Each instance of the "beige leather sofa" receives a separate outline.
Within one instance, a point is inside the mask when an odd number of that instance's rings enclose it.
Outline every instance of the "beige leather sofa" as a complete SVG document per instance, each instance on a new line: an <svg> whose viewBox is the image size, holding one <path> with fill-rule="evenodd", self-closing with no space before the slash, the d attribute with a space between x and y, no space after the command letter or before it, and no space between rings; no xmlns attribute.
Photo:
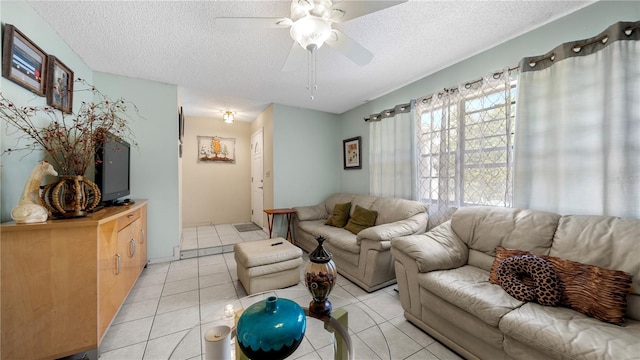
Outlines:
<svg viewBox="0 0 640 360"><path fill-rule="evenodd" d="M640 353L640 221L598 216L565 216L544 212L503 208L474 207L459 209L450 220L424 234L396 238L391 240L400 297L407 319L467 359L639 359ZM627 308L624 326L609 324L565 307L544 306L531 302L520 302L506 293L500 285L491 284L488 280L497 245L511 249L519 249L626 272L633 276L631 293L627 295Z"/></svg>
<svg viewBox="0 0 640 360"><path fill-rule="evenodd" d="M326 239L324 246L331 253L339 273L369 292L395 283L394 266L390 251L390 243L392 238L405 235L425 233L427 224L426 206L420 202L401 199L339 193L330 196L322 203L312 206L293 207L297 214L294 218L294 234L296 244L306 251L311 253L317 246L316 236L321 235ZM342 228L325 225L325 221L329 218L336 204L351 202L351 215L357 204L363 208L377 211L378 215L374 226L364 229L356 235Z"/></svg>

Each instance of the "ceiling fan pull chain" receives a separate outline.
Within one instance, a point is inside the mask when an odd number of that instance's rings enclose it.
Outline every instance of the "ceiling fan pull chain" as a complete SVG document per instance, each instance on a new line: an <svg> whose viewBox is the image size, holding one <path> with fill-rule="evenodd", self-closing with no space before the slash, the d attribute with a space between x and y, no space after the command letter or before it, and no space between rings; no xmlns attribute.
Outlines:
<svg viewBox="0 0 640 360"><path fill-rule="evenodd" d="M308 81L307 88L310 93L310 99L314 101L315 93L317 89L316 68L316 53L317 47L314 43L307 46L308 54L307 59L308 57Z"/></svg>

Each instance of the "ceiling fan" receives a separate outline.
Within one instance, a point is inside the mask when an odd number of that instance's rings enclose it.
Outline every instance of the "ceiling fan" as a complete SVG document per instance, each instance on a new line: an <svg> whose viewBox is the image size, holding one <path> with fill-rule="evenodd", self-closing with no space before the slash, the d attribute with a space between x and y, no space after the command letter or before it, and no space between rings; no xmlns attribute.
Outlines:
<svg viewBox="0 0 640 360"><path fill-rule="evenodd" d="M393 1L363 0L353 1L308 0L291 0L291 14L289 18L267 18L253 17L215 18L216 24L228 29L239 29L288 28L291 36L294 41L282 70L289 71L297 69L303 63L306 55L309 69L308 86L313 100L316 88L315 53L324 43L340 52L355 63L361 66L368 64L373 59L373 54L364 47L337 29L332 28L332 23L340 23L384 9L407 1L408 0Z"/></svg>

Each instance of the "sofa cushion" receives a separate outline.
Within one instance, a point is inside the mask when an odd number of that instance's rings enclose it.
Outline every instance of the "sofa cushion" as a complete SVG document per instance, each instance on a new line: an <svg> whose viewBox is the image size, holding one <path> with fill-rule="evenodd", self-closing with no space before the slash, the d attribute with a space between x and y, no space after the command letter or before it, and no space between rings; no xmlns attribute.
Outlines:
<svg viewBox="0 0 640 360"><path fill-rule="evenodd" d="M378 212L378 216L375 224L378 225L391 223L407 219L419 213L426 213L427 207L425 204L415 201L397 198L381 197L376 200L370 208Z"/></svg>
<svg viewBox="0 0 640 360"><path fill-rule="evenodd" d="M345 226L347 223L351 206L350 202L346 203L340 203L335 205L332 214L325 223L325 225L328 225L341 228Z"/></svg>
<svg viewBox="0 0 640 360"><path fill-rule="evenodd" d="M479 349L494 348L488 353L493 353L493 356L487 354L484 358L488 360L494 360L501 359L506 360L504 356L497 354L493 350L501 351L504 338L504 336L497 326L493 326L478 320L478 319L467 312L435 295L427 289L419 287L419 299L420 311L412 314L418 314L420 320L426 324L428 328L436 330L440 334L450 338L462 337L466 349L474 349L474 353ZM421 360L440 359L435 357L416 358ZM411 315L407 316L405 311L406 318L411 320ZM423 276L425 274L418 274L418 278ZM455 359L462 359L455 356ZM407 359L414 359L410 357Z"/></svg>
<svg viewBox="0 0 640 360"><path fill-rule="evenodd" d="M357 267L359 263L360 255L359 253L355 253L350 251L346 251L333 245L330 243L325 242L324 245L325 249L332 254L332 258L336 264L337 270L342 272L346 268L342 265L348 264L354 267Z"/></svg>
<svg viewBox="0 0 640 360"><path fill-rule="evenodd" d="M640 295L640 264L639 257L631 254L640 254L640 219L622 219L614 217L600 216L573 215L571 216L564 216L560 219L557 230L554 236L553 244L548 255L606 268L621 270L632 275L633 287L633 294Z"/></svg>
<svg viewBox="0 0 640 360"><path fill-rule="evenodd" d="M547 306L555 306L560 302L561 290L559 280L551 264L539 257L534 255L522 255L509 257L500 261L497 272L501 287L509 294L518 300L528 302L532 301Z"/></svg>
<svg viewBox="0 0 640 360"><path fill-rule="evenodd" d="M357 204L353 213L344 228L352 233L357 235L361 231L367 228L375 225L376 219L378 215L377 211L365 209Z"/></svg>
<svg viewBox="0 0 640 360"><path fill-rule="evenodd" d="M327 241L331 246L341 250L346 251L352 253L359 254L361 248L358 244L355 235L350 232L346 230L341 228L336 228L326 227L325 232Z"/></svg>
<svg viewBox="0 0 640 360"><path fill-rule="evenodd" d="M356 195L351 194L339 193L335 193L326 198L321 204L326 210L327 214L331 214L331 213L334 208L336 204L343 203L351 202L353 207L353 201Z"/></svg>
<svg viewBox="0 0 640 360"><path fill-rule="evenodd" d="M399 237L392 239L391 245L395 250L407 255L415 261L419 272L424 273L436 270L446 270L460 267L466 264L469 252L468 247L454 235L450 227L450 220L423 234L412 235Z"/></svg>
<svg viewBox="0 0 640 360"><path fill-rule="evenodd" d="M318 205L294 207L295 213L296 211L295 218L299 221L307 221L312 220L327 219L328 213L325 208L323 203Z"/></svg>
<svg viewBox="0 0 640 360"><path fill-rule="evenodd" d="M525 305L506 314L499 323L499 327L507 337L513 338L521 342L526 343L553 358L562 359L626 359L637 358L640 353L640 322L633 320L628 321L625 327L621 327L596 320L573 310L562 307L548 307L533 303L526 303Z"/></svg>
<svg viewBox="0 0 640 360"><path fill-rule="evenodd" d="M452 215L451 226L458 237L471 248L492 256L497 246L529 250L537 254L548 255L552 245L552 241L560 216L556 214L546 212L522 209L494 207L464 207L459 209ZM470 265L481 266L486 264L469 263Z"/></svg>
<svg viewBox="0 0 640 360"><path fill-rule="evenodd" d="M350 216L352 216L355 210L355 206L357 205L363 208L368 209L372 209L373 204L379 199L378 197L369 195L355 195L352 201L352 205L351 212Z"/></svg>
<svg viewBox="0 0 640 360"><path fill-rule="evenodd" d="M434 294L492 326L497 326L501 318L507 313L523 304L506 293L500 286L489 283L487 271L470 265L466 265L455 269L429 272L422 274L419 279L419 284Z"/></svg>
<svg viewBox="0 0 640 360"><path fill-rule="evenodd" d="M627 299L627 317L640 321L640 257L632 254L640 254L640 219L623 219L614 217L600 216L573 215L571 216L563 216L560 220L549 255L556 256L583 263L613 269L622 270L632 275L632 286L631 293Z"/></svg>
<svg viewBox="0 0 640 360"><path fill-rule="evenodd" d="M314 240L315 246L315 236L321 235L326 238L322 232L326 229L336 229L331 227L324 225L325 219L318 220L312 220L302 221L298 222L298 230L302 231L311 235Z"/></svg>
<svg viewBox="0 0 640 360"><path fill-rule="evenodd" d="M551 256L538 255L553 266L562 284L563 291L560 304L600 320L620 325L624 323L624 319L627 303L627 297L631 284L631 276L622 271L608 269ZM490 275L490 282L496 284L500 283L497 273L499 263L504 259L512 256L525 255L531 255L531 253L523 250L505 249L497 246L495 260Z"/></svg>

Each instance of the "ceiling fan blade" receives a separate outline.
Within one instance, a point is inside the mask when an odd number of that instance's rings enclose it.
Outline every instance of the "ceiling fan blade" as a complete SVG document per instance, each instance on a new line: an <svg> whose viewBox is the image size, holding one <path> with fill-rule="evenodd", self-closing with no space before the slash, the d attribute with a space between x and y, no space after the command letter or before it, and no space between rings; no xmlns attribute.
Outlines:
<svg viewBox="0 0 640 360"><path fill-rule="evenodd" d="M282 71L293 71L298 69L305 63L307 55L307 51L300 46L299 44L294 41L291 48L286 60L282 68Z"/></svg>
<svg viewBox="0 0 640 360"><path fill-rule="evenodd" d="M331 20L338 23L342 22L375 12L406 2L408 0L390 1L355 1L343 1L334 3L331 8Z"/></svg>
<svg viewBox="0 0 640 360"><path fill-rule="evenodd" d="M334 29L330 37L325 43L343 54L358 65L363 66L368 64L373 59L373 53L372 53L361 45L338 30Z"/></svg>
<svg viewBox="0 0 640 360"><path fill-rule="evenodd" d="M272 28L276 29L279 28L289 28L293 23L291 19L287 18L271 18L249 17L232 17L228 18L220 17L215 19L215 25L225 29L234 30L247 30L256 29L258 30Z"/></svg>

